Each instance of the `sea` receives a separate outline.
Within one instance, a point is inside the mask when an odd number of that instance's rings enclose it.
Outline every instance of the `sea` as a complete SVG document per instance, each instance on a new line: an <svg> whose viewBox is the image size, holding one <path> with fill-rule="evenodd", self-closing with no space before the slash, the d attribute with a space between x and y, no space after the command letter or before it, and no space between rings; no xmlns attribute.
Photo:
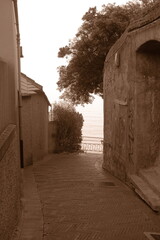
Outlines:
<svg viewBox="0 0 160 240"><path fill-rule="evenodd" d="M83 108L83 106L78 106L76 109L77 111L83 115L84 122L83 124L82 133L82 137L83 141L81 142L85 142L87 141L96 143L95 142L100 143L103 139L103 99L99 97L95 96L95 99L92 104L85 104Z"/></svg>

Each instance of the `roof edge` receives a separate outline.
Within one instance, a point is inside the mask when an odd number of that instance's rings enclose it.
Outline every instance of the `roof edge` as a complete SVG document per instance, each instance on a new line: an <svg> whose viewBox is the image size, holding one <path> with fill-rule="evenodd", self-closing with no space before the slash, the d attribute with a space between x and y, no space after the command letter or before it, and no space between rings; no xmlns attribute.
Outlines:
<svg viewBox="0 0 160 240"><path fill-rule="evenodd" d="M23 73L21 73L22 76L26 78L28 79L26 80L28 80L37 87L41 90L43 90L43 86L39 84L32 79L28 77L28 76Z"/></svg>
<svg viewBox="0 0 160 240"><path fill-rule="evenodd" d="M45 98L49 106L51 106L51 103L49 101L47 96L43 90L43 86L37 83L33 80L23 73L21 73L22 76L26 78L28 79L26 80L28 80L34 85L39 88L39 90L35 90L35 95L37 93L38 94L42 94ZM25 95L21 95L24 96L30 96L34 94L27 94Z"/></svg>

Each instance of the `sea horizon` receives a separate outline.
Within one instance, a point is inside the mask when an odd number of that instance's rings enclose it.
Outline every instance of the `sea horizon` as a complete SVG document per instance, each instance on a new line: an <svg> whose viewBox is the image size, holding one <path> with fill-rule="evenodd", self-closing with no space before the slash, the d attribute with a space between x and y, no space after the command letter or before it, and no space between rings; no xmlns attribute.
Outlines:
<svg viewBox="0 0 160 240"><path fill-rule="evenodd" d="M79 106L77 107L77 111L83 115L84 121L82 129L82 138L87 137L97 138L99 141L99 139L103 139L103 99L99 97L95 97L95 99L92 104L88 104L84 106L85 107Z"/></svg>

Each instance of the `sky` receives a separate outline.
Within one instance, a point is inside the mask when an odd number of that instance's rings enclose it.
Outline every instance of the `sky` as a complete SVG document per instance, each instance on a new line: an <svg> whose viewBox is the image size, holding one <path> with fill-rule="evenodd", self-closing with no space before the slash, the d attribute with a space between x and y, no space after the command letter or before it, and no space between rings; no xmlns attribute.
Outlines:
<svg viewBox="0 0 160 240"><path fill-rule="evenodd" d="M57 90L56 82L58 81L58 76L57 67L62 65L65 63L63 59L57 57L59 48L68 45L69 39L73 39L82 23L82 18L89 8L95 6L100 10L102 5L110 3L123 4L129 1L125 0L79 0L81 1L72 0L18 0L19 22L21 40L21 44L23 51L24 58L21 58L21 71L38 83L43 86L43 89L51 103L58 101L60 94ZM81 112L86 119L89 112L92 116L93 111L94 114L99 116L99 123L103 126L103 100L99 97L96 98L92 105L89 104L84 107L78 107L78 111Z"/></svg>
<svg viewBox="0 0 160 240"><path fill-rule="evenodd" d="M63 64L64 60L57 57L58 52L60 47L68 45L68 41L74 37L82 23L82 18L84 14L88 11L89 7L97 6L99 9L104 4L116 2L116 4L122 4L126 2L126 0L113 1L111 0L107 1L105 0L83 0L79 1L73 0L56 0L58 1L50 0L18 0L19 20L21 41L21 45L23 48L23 52L24 58L21 59L21 71L28 76L43 86L43 88L51 103L58 99L59 94L56 83L58 79L57 67Z"/></svg>

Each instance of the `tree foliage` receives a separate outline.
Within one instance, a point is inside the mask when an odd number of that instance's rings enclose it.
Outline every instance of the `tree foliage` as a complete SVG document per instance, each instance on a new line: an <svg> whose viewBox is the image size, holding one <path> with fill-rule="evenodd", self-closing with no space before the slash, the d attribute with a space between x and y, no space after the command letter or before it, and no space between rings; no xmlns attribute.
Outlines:
<svg viewBox="0 0 160 240"><path fill-rule="evenodd" d="M64 57L68 58L68 64L65 66L60 66L58 70L59 74L58 89L63 92L61 98L68 100L75 104L80 104L92 102L93 99L92 94L97 94L101 96L103 95L103 68L105 59L107 54L109 50L112 46L123 33L131 21L137 18L144 16L158 0L138 0L134 1L131 1L126 4L121 6L117 6L114 4L103 5L101 10L97 11L96 7L92 8L89 8L88 12L86 12L82 18L83 22L76 35L74 39L70 40L68 45L59 49L58 56L64 58Z"/></svg>
<svg viewBox="0 0 160 240"><path fill-rule="evenodd" d="M73 105L65 103L66 102L62 102L58 103L55 103L53 106L52 113L57 123L57 132L56 136L57 148L57 152L64 152L62 151L71 152L77 151L81 148L80 144L82 140L82 134L83 118L82 114L78 113L75 109Z"/></svg>

